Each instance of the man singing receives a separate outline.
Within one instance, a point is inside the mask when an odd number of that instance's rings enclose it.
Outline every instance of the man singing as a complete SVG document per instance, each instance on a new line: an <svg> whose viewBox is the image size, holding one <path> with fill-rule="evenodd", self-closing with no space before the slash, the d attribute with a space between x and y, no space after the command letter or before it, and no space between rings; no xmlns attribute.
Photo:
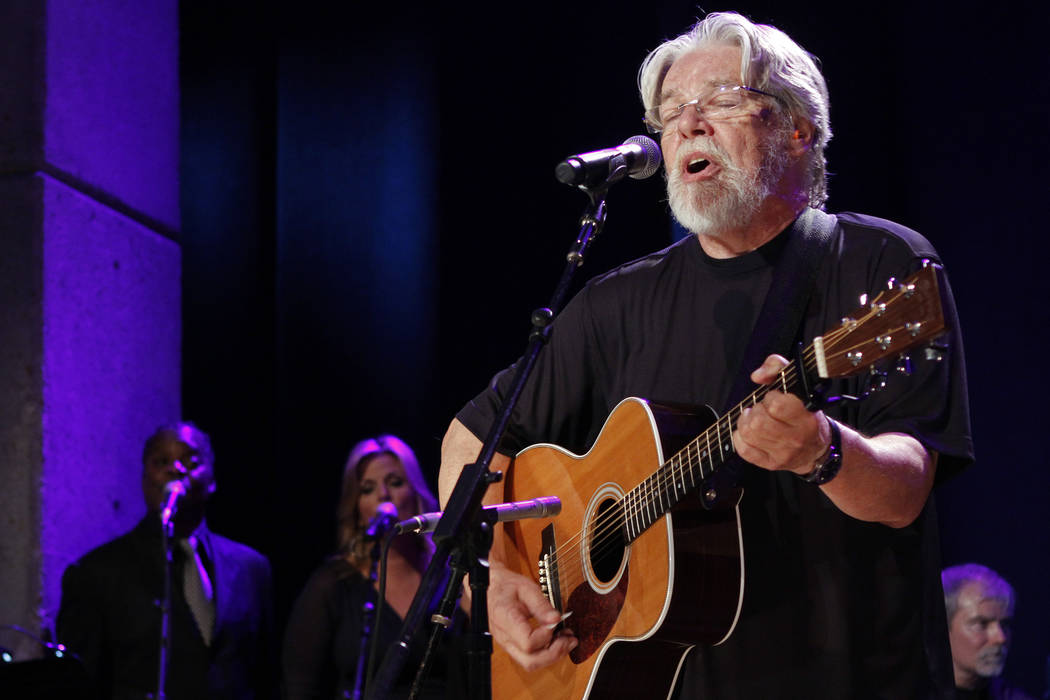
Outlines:
<svg viewBox="0 0 1050 700"><path fill-rule="evenodd" d="M748 367L741 366L752 336L761 332L770 289L808 288L798 324L787 330L803 344L837 326L864 294L882 291L890 278L902 279L938 255L926 239L899 224L855 213L826 214L825 148L831 136L827 86L812 57L779 29L753 23L735 13L716 13L651 52L641 67L639 82L647 125L661 139L671 212L694 236L594 279L565 308L523 394L493 469L507 469L509 455L533 443L550 442L582 455L596 439L609 412L625 397L636 396L657 402L730 408L738 375L758 385L772 383L787 361L770 346ZM915 362L913 374L860 401L840 401L810 412L796 395L772 390L740 416L732 435L743 493L740 506L745 581L741 611L729 639L718 646L696 646L672 679L654 679L652 689L675 686L674 697L747 700L952 698L951 666L940 588L935 516L930 499L933 486L973 460L962 350L950 290L941 289L950 334L941 362ZM561 616L535 582L500 565L498 546L493 552L489 606L493 639L529 673L560 662L580 641L589 621L580 613L556 629ZM473 461L511 379L506 370L460 411L444 436L441 499L447 500L462 465ZM813 276L805 281L789 255L806 231L823 228L828 232ZM832 380L829 396L865 394L864 379ZM502 502L502 486L490 487L485 502Z"/></svg>

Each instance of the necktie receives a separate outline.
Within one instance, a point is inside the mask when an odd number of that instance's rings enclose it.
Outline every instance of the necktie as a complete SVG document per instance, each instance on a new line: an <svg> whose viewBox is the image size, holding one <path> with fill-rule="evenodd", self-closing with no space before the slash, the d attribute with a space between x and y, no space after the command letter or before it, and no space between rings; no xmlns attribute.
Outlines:
<svg viewBox="0 0 1050 700"><path fill-rule="evenodd" d="M183 568L183 587L185 598L203 638L205 645L210 646L215 614L213 588L205 567L198 553L196 537L179 540L179 544L185 555L185 560Z"/></svg>

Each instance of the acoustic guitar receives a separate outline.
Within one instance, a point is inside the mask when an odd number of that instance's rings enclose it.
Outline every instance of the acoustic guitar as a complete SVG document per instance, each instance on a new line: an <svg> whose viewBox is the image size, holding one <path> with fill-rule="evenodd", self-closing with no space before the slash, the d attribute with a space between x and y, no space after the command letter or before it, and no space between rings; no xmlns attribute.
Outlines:
<svg viewBox="0 0 1050 700"><path fill-rule="evenodd" d="M660 405L638 398L626 398L612 411L592 448L582 457L553 445L535 445L520 452L506 472L505 497L509 502L553 495L561 498L562 512L553 519L504 523L502 534L507 567L536 581L580 643L554 665L531 673L524 670L497 644L492 659L493 697L499 700L534 698L542 700L623 697L668 697L687 653L695 644L717 645L732 635L743 601L744 562L738 505L742 492L731 483L720 483L729 470L718 471L735 454L731 436L742 410L756 404L770 391L794 392L812 404L823 380L859 374L881 360L933 340L946 330L941 299L941 267L929 263L903 282L890 279L887 289L843 319L842 324L817 338L786 366L774 384L762 386L720 418L709 410Z"/></svg>

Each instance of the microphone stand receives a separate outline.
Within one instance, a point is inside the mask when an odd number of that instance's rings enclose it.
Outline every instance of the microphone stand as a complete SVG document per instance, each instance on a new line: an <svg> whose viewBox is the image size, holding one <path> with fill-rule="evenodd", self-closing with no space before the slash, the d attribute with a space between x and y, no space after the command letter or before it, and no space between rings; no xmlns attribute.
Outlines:
<svg viewBox="0 0 1050 700"><path fill-rule="evenodd" d="M156 700L166 700L166 679L168 670L171 646L170 629L170 619L172 603L173 546L174 536L174 520L172 516L167 523L162 523L164 558L163 594L161 604L161 615L159 657L158 680L157 692L155 696Z"/></svg>
<svg viewBox="0 0 1050 700"><path fill-rule="evenodd" d="M365 662L373 629L376 612L376 605L383 602L377 599L377 603L366 600L363 606L362 628L359 651L356 666L355 682L352 696L353 700L361 700L365 677ZM374 540L370 555L371 560L369 574L370 590L374 589L378 578L378 565L380 557L380 547L382 538L378 537Z"/></svg>
<svg viewBox="0 0 1050 700"><path fill-rule="evenodd" d="M481 519L482 499L489 485L502 480L502 472L491 472L489 467L510 421L511 416L542 349L548 342L556 312L561 310L576 270L583 264L586 250L602 229L606 218L605 198L609 187L627 175L627 168L622 157L610 162L610 174L603 183L577 186L588 195L590 203L580 220L580 232L566 257L567 263L554 291L549 307L538 309L531 316L532 326L526 351L514 374L511 386L487 435L476 462L464 466L433 536L436 546L436 553L425 572L412 604L403 622L399 640L387 653L368 692L367 700L386 700L408 656L411 641L444 578L444 566L450 555L461 551L470 575L472 595L471 620L469 631L465 636L468 664L468 699L485 700L491 697L491 666L492 640L488 627L487 590L489 579L488 557L493 538L492 525ZM452 576L447 585L456 587L456 600L463 576Z"/></svg>
<svg viewBox="0 0 1050 700"><path fill-rule="evenodd" d="M445 587L445 591L435 613L430 618L433 625L421 662L409 693L408 699L413 700L418 697L421 692L430 667L434 652L443 632L451 625L459 596L459 587L451 584L451 580L461 579L468 571L463 550L455 550L450 558L450 582Z"/></svg>

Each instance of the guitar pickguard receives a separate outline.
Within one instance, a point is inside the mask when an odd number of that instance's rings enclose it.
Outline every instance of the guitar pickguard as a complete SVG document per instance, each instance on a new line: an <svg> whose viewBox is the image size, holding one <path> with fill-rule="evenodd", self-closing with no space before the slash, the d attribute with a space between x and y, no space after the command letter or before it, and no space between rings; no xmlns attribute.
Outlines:
<svg viewBox="0 0 1050 700"><path fill-rule="evenodd" d="M607 639L617 620L625 602L629 580L629 566L619 578L617 585L608 593L600 594L585 582L577 587L569 596L567 608L573 612L573 616L564 622L565 626L573 631L580 644L570 652L569 657L575 663L580 664L599 650L601 646Z"/></svg>

